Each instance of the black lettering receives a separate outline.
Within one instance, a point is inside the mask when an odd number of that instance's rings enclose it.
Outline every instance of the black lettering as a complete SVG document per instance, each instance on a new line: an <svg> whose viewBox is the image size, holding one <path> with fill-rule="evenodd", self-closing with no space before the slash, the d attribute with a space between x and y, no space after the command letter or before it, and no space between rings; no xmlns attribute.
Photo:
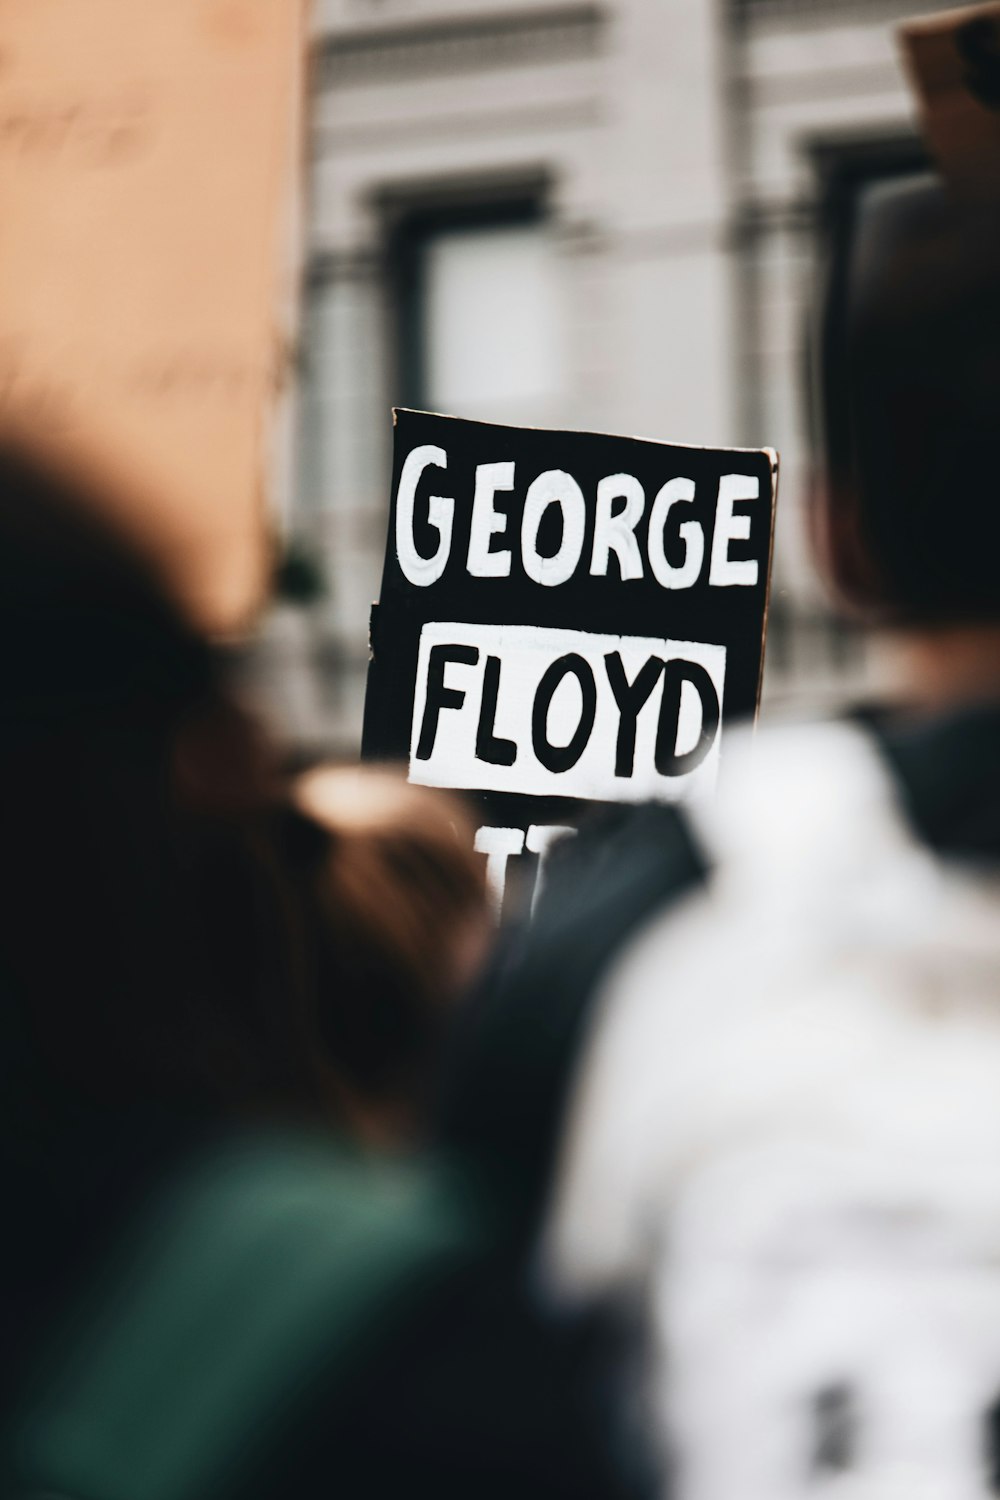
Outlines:
<svg viewBox="0 0 1000 1500"><path fill-rule="evenodd" d="M616 750L615 777L631 777L634 769L636 731L638 715L653 691L666 664L663 659L654 657L647 660L632 683L628 682L619 652L607 654L604 659L608 677L619 711L620 719Z"/></svg>
<svg viewBox="0 0 1000 1500"><path fill-rule="evenodd" d="M532 712L532 741L534 752L539 762L551 772L560 773L572 768L580 758L589 740L596 717L597 692L593 672L584 658L574 652L557 659L544 673L538 686ZM572 674L576 676L581 688L582 700L580 721L570 741L565 747L553 746L548 739L547 730L548 714L553 696L565 677Z"/></svg>
<svg viewBox="0 0 1000 1500"><path fill-rule="evenodd" d="M721 717L718 697L712 677L701 664L674 658L664 665L664 679L655 750L655 768L659 774L673 777L688 774L704 761L716 738ZM675 753L682 688L685 681L690 682L698 692L701 702L701 726L698 742L691 750L680 754Z"/></svg>
<svg viewBox="0 0 1000 1500"><path fill-rule="evenodd" d="M479 648L457 645L436 645L431 648L428 661L427 684L423 717L416 755L417 759L426 760L430 758L434 748L440 712L446 708L460 709L465 700L465 691L446 688L444 684L444 673L446 665L451 662L474 666L479 660Z"/></svg>
<svg viewBox="0 0 1000 1500"><path fill-rule="evenodd" d="M516 742L494 735L494 729L501 665L500 657L488 656L485 665L483 688L475 751L478 759L493 765L510 766L515 763L517 752Z"/></svg>

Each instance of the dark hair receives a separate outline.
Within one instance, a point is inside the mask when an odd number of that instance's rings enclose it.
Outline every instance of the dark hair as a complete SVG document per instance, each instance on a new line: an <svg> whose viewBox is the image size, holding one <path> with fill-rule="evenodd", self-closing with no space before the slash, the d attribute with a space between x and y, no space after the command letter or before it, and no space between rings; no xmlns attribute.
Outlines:
<svg viewBox="0 0 1000 1500"><path fill-rule="evenodd" d="M331 1065L354 1103L376 1109L412 1106L427 1088L453 1003L484 953L490 931L484 861L473 849L474 826L463 803L450 794L407 783L404 773L386 769L328 767L307 772L296 786L296 805L318 836L311 863L299 862L303 874L302 907L311 916L313 965L322 1038Z"/></svg>
<svg viewBox="0 0 1000 1500"><path fill-rule="evenodd" d="M829 571L844 597L872 614L900 622L960 623L1000 619L1000 505L998 501L998 393L1000 389L1000 213L987 207L954 203L936 177L924 175L867 190L833 247L821 328L819 382L827 477L821 521Z"/></svg>
<svg viewBox="0 0 1000 1500"><path fill-rule="evenodd" d="M279 798L266 745L226 688L220 659L175 607L154 571L100 520L90 496L64 475L9 447L0 451L0 1001L5 1035L18 1037L4 1072L8 1100L82 1100L103 1109L138 1100L164 1100L198 1109L321 1107L306 999L296 975L294 914L284 886L276 826Z"/></svg>

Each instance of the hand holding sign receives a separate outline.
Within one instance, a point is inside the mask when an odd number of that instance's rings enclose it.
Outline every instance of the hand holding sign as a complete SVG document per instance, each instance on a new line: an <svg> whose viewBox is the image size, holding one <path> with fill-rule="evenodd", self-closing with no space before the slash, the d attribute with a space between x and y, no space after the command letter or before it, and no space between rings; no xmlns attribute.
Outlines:
<svg viewBox="0 0 1000 1500"><path fill-rule="evenodd" d="M921 106L926 137L945 177L955 191L973 200L997 201L1000 178L1000 3L951 10L908 22L900 29L903 51Z"/></svg>
<svg viewBox="0 0 1000 1500"><path fill-rule="evenodd" d="M366 758L407 760L410 781L477 792L483 820L476 842L498 875L507 859L526 850L544 856L553 827L561 830L581 803L677 799L711 786L718 766L724 723L755 711L760 681L775 497L776 456L772 452L686 448L593 434L514 429L401 410L397 413L393 502L381 600L372 613L372 647L363 750Z"/></svg>

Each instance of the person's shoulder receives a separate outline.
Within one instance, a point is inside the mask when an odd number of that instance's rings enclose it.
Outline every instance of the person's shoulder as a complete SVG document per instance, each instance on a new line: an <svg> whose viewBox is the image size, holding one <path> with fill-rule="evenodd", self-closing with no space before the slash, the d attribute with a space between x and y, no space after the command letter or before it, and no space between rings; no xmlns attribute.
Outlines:
<svg viewBox="0 0 1000 1500"><path fill-rule="evenodd" d="M996 698L960 704L934 712L875 705L860 705L836 718L771 724L728 745L718 797L694 818L700 843L732 844L742 828L761 846L763 832L772 846L783 825L831 849L836 827L856 834L866 814L896 819L912 840L944 858L996 864L1000 859L1000 704Z"/></svg>
<svg viewBox="0 0 1000 1500"><path fill-rule="evenodd" d="M836 928L841 896L848 890L854 900L871 870L896 872L911 846L895 807L892 780L870 735L850 722L830 720L741 729L729 736L714 796L687 805L683 815L706 876L679 898L661 902L620 944L594 992L586 1045L582 1048L568 1104L548 1253L564 1288L589 1294L637 1276L655 1203L696 1139L720 1089L740 1078L751 1017L768 1012L782 985L792 951L804 963Z"/></svg>
<svg viewBox="0 0 1000 1500"><path fill-rule="evenodd" d="M559 1283L579 1295L634 1281L648 1265L651 1238L682 1185L723 1142L736 1142L773 1129L776 1119L844 1129L844 1102L859 1097L862 1077L879 1093L892 1070L899 1100L919 1097L903 1067L914 1037L928 1031L933 1057L938 1017L976 1012L975 989L996 959L997 870L959 859L958 830L974 831L983 847L983 810L997 807L998 716L983 711L951 720L869 722L860 718L781 724L729 741L718 795L688 813L711 874L692 900L661 911L622 949L595 999L594 1018L570 1103L547 1254Z"/></svg>
<svg viewBox="0 0 1000 1500"><path fill-rule="evenodd" d="M470 1252L476 1236L463 1195L449 1174L428 1164L372 1164L317 1140L261 1134L234 1141L202 1155L154 1193L38 1371L5 1439L5 1467L27 1493L142 1495L151 1500L230 1492L237 1474L281 1440L279 1428L316 1384L332 1395L413 1301L450 1273Z"/></svg>

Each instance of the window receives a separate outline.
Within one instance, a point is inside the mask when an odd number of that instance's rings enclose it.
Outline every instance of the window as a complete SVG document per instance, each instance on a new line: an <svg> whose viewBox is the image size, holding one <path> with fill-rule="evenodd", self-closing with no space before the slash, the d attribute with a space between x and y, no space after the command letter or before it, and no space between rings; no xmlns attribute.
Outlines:
<svg viewBox="0 0 1000 1500"><path fill-rule="evenodd" d="M411 225L405 244L405 264L400 312L400 379L403 403L470 418L537 425L557 420L565 385L564 325L557 254L548 223L535 212L492 209L488 214L458 218L433 217Z"/></svg>

